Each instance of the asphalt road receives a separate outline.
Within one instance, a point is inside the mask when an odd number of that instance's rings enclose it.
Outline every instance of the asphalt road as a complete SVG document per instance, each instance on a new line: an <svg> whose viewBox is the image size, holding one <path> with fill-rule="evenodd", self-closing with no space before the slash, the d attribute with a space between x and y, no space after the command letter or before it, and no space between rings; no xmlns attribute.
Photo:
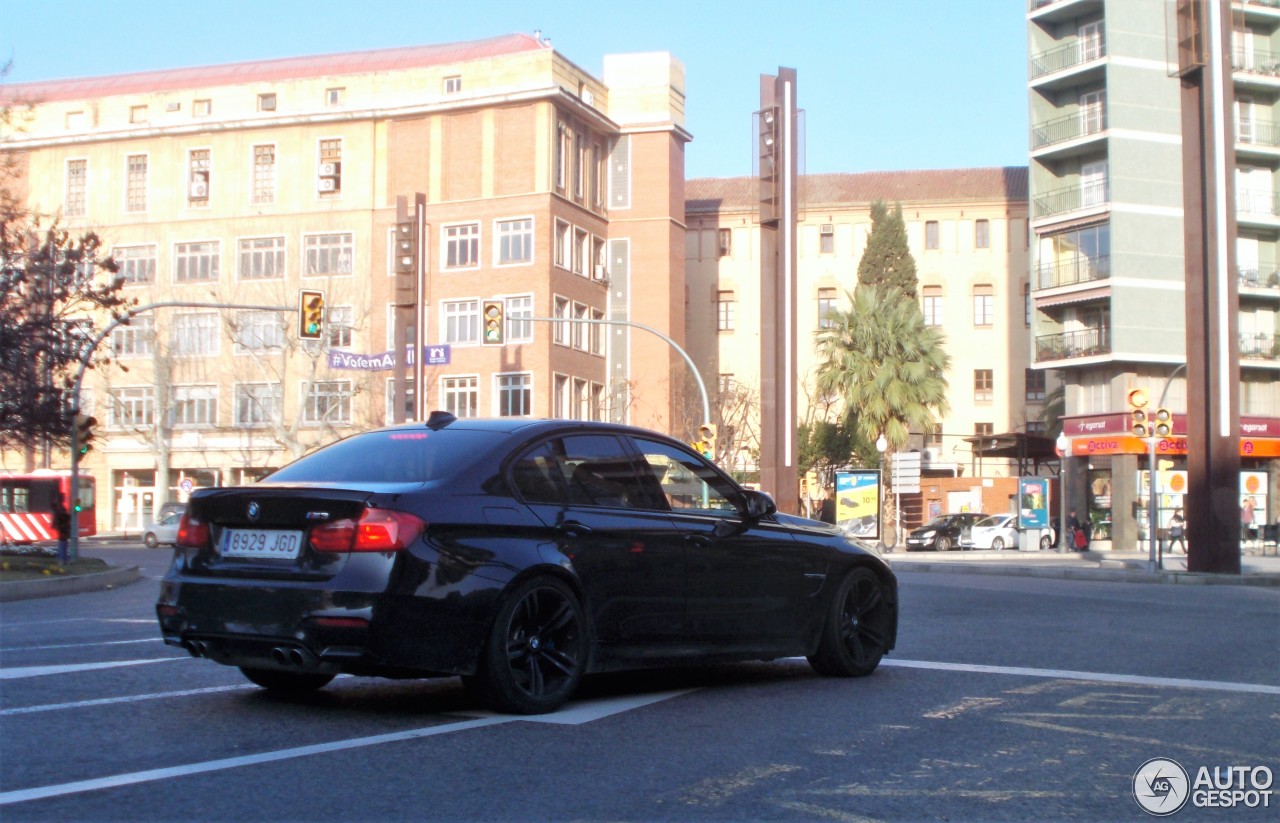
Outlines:
<svg viewBox="0 0 1280 823"><path fill-rule="evenodd" d="M151 607L168 552L113 548L112 562L142 565L143 580L112 591L0 604L0 819L13 821L345 820L1140 820L1148 818L1133 797L1135 772L1151 758L1171 758L1195 777L1199 767L1265 767L1280 777L1280 590L1234 586L1181 586L902 572L903 622L899 648L873 677L855 681L818 678L802 660L593 678L565 711L538 719L494 716L469 701L456 681L394 681L342 678L307 700L277 700L244 682L236 670L182 656L159 642ZM1188 802L1176 820L1275 820L1280 797L1268 807L1199 808Z"/></svg>

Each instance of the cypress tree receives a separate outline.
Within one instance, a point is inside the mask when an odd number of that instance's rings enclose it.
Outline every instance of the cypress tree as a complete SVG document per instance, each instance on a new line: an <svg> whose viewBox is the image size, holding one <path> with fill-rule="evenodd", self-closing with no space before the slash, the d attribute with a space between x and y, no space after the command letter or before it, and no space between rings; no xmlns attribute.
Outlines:
<svg viewBox="0 0 1280 823"><path fill-rule="evenodd" d="M859 285L881 285L893 288L914 300L917 294L918 286L915 263L908 246L901 205L897 203L891 211L884 201L878 200L871 204L872 227L865 250L857 270Z"/></svg>

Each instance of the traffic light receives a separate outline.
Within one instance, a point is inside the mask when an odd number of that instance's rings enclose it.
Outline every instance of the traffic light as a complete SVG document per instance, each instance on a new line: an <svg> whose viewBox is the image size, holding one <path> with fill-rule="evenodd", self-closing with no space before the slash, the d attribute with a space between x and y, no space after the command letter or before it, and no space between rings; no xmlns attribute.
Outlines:
<svg viewBox="0 0 1280 823"><path fill-rule="evenodd" d="M775 223L779 218L778 212L779 198L778 188L780 179L778 174L779 154L778 138L780 109L775 106L763 108L759 113L758 141L760 221L766 224Z"/></svg>
<svg viewBox="0 0 1280 823"><path fill-rule="evenodd" d="M416 272L418 251L418 235L416 221L412 220L395 224L395 249L394 272L398 274L410 274Z"/></svg>
<svg viewBox="0 0 1280 823"><path fill-rule="evenodd" d="M487 301L483 303L482 316L482 345L502 345L504 341L504 306L502 301Z"/></svg>
<svg viewBox="0 0 1280 823"><path fill-rule="evenodd" d="M1148 403L1147 392L1143 389L1131 389L1127 395L1127 402L1131 420L1131 431L1134 436L1145 438L1152 435L1152 426L1147 409Z"/></svg>
<svg viewBox="0 0 1280 823"><path fill-rule="evenodd" d="M81 456L88 454L92 449L95 435L94 428L97 422L95 417L77 413L75 420L77 445L78 451Z"/></svg>
<svg viewBox="0 0 1280 823"><path fill-rule="evenodd" d="M1166 408L1157 408L1153 416L1152 423L1154 436L1163 438L1172 435L1173 431L1173 417L1171 411Z"/></svg>
<svg viewBox="0 0 1280 823"><path fill-rule="evenodd" d="M299 307L300 317L298 337L303 340L321 340L323 336L323 326L325 306L325 299L323 291L309 290L301 290Z"/></svg>
<svg viewBox="0 0 1280 823"><path fill-rule="evenodd" d="M714 460L716 449L717 428L715 424L711 423L704 423L699 428L699 439L703 456L710 460Z"/></svg>

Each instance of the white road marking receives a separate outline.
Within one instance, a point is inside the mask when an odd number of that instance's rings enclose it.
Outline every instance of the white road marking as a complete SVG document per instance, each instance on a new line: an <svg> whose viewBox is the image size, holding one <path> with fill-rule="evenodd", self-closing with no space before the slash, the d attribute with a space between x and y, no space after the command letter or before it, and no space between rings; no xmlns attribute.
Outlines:
<svg viewBox="0 0 1280 823"><path fill-rule="evenodd" d="M1257 684L1103 673L1066 670L982 665L894 659L885 659L880 662L882 666L977 673L1129 684L1280 695L1280 686Z"/></svg>
<svg viewBox="0 0 1280 823"><path fill-rule="evenodd" d="M105 646L150 643L164 643L160 636L133 640L105 641L70 644L63 644L36 646L20 646L0 648L0 654L8 654L31 651L73 648L93 648Z"/></svg>
<svg viewBox="0 0 1280 823"><path fill-rule="evenodd" d="M255 689L260 687L248 683L234 685L211 687L108 698L13 708L0 710L0 717L82 708L159 699L214 693L237 690Z"/></svg>
<svg viewBox="0 0 1280 823"><path fill-rule="evenodd" d="M184 657L159 658L93 663L40 666L22 667L7 669L0 669L0 680L8 680L51 675L72 673L118 667L177 661L191 659Z"/></svg>

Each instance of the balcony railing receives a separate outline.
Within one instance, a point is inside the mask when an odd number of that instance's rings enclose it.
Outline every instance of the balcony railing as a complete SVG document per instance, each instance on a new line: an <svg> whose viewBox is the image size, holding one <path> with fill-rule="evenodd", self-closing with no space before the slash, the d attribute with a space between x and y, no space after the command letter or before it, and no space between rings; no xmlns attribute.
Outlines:
<svg viewBox="0 0 1280 823"><path fill-rule="evenodd" d="M1035 198L1035 218L1106 204L1109 197L1109 181L1102 180L1045 192Z"/></svg>
<svg viewBox="0 0 1280 823"><path fill-rule="evenodd" d="M1110 261L1109 254L1092 258L1080 256L1052 263L1041 263L1038 267L1037 288L1042 289L1110 278Z"/></svg>
<svg viewBox="0 0 1280 823"><path fill-rule="evenodd" d="M1280 196L1269 190L1256 190L1242 189L1237 191L1237 214L1270 217L1280 216Z"/></svg>
<svg viewBox="0 0 1280 823"><path fill-rule="evenodd" d="M1030 75L1033 80L1048 74L1100 59L1106 55L1105 43L1100 40L1085 39L1039 53L1031 57Z"/></svg>
<svg viewBox="0 0 1280 823"><path fill-rule="evenodd" d="M1255 49L1248 49L1238 46L1233 49L1232 56L1234 70L1266 76L1280 76L1280 53Z"/></svg>
<svg viewBox="0 0 1280 823"><path fill-rule="evenodd" d="M1098 327L1040 336L1036 338L1036 362L1085 357L1110 353L1111 347L1109 327Z"/></svg>
<svg viewBox="0 0 1280 823"><path fill-rule="evenodd" d="M1237 267L1240 286L1248 288L1264 288L1280 290L1280 270L1276 270L1241 267Z"/></svg>
<svg viewBox="0 0 1280 823"><path fill-rule="evenodd" d="M1106 117L1105 108L1083 111L1033 126L1032 148L1035 149L1089 135L1100 133L1106 129Z"/></svg>
<svg viewBox="0 0 1280 823"><path fill-rule="evenodd" d="M1236 136L1237 142L1247 144L1274 147L1280 147L1280 125L1273 121L1261 120L1250 118L1242 118L1237 121Z"/></svg>
<svg viewBox="0 0 1280 823"><path fill-rule="evenodd" d="M1255 333L1241 333L1240 338L1240 353L1242 357L1253 359L1262 359L1276 361L1280 361L1280 338L1273 334Z"/></svg>

